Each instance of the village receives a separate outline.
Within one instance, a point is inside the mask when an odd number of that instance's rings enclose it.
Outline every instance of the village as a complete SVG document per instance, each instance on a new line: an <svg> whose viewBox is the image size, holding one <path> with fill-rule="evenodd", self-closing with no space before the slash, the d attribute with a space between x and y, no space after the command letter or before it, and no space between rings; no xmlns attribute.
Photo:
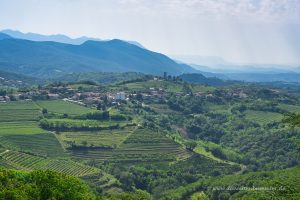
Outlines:
<svg viewBox="0 0 300 200"><path fill-rule="evenodd" d="M104 102L111 105L119 105L129 100L134 100L155 101L164 100L166 96L172 92L166 90L160 82L170 82L176 84L183 84L185 89L171 93L178 97L192 95L195 97L204 98L212 98L215 96L220 96L235 98L247 98L248 96L247 91L240 88L236 88L229 91L216 92L212 91L201 91L193 92L189 89L189 85L176 77L168 76L166 72L162 77L157 76L151 77L148 81L157 82L160 87L151 87L143 88L143 90L132 90L124 88L119 90L104 90L97 86L88 88L76 87L71 84L63 84L61 83L35 87L18 89L17 91L0 90L0 102L38 100L63 100L90 107L96 107Z"/></svg>

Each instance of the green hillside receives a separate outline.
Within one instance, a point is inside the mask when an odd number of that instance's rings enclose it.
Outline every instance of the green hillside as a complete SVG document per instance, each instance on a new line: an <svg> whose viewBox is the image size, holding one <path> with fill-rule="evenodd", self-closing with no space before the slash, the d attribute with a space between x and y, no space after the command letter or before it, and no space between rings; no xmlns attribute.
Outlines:
<svg viewBox="0 0 300 200"><path fill-rule="evenodd" d="M299 188L300 190L300 171L299 167L295 167L287 170L281 170L269 172L262 172L250 173L243 175L230 175L219 178L213 178L193 183L184 187L181 187L175 190L166 191L164 194L162 199L172 199L176 200L183 199L196 199L201 197L204 199L218 199L222 198L247 199L299 199L300 197Z"/></svg>
<svg viewBox="0 0 300 200"><path fill-rule="evenodd" d="M297 111L300 104L298 94L285 88L281 89L257 85L249 85L209 86L201 84L190 84L177 78L146 76L138 79L125 81L110 85L99 85L77 82L67 84L57 83L33 88L42 95L57 92L59 100L22 100L0 103L0 167L12 170L20 170L18 174L53 173L64 177L73 176L79 178L88 185L88 194L101 199L204 199L276 199L277 195L281 199L297 199L300 190L298 185L299 151L297 143L300 139L299 129L291 127L287 122L288 117L284 114ZM250 191L239 188L232 190L223 190L224 187L281 187L286 186L285 190L261 191L257 189ZM57 85L67 88L71 92L61 92L57 90ZM33 90L29 87L15 92L19 94ZM27 190L18 189L23 195L27 195ZM20 185L31 179L18 180ZM298 115L293 115L296 121Z"/></svg>
<svg viewBox="0 0 300 200"><path fill-rule="evenodd" d="M186 65L182 65L177 63L163 54L157 53L117 39L106 41L87 41L80 45L75 45L53 42L37 42L28 40L14 39L5 39L0 41L0 58L1 70L16 72L41 78L58 76L62 74L85 72L139 72L149 74L161 75L164 72L169 72L169 74L177 75L186 72L194 72L194 69Z"/></svg>

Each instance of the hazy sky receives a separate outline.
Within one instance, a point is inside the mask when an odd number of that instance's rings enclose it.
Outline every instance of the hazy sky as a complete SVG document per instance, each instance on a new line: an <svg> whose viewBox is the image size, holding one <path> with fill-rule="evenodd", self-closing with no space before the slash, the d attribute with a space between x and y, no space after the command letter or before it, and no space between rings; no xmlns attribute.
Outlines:
<svg viewBox="0 0 300 200"><path fill-rule="evenodd" d="M55 34L59 33L68 35L72 37L78 37L83 35L105 39L118 38L128 40L134 40L139 42L149 49L171 55L186 55L219 56L230 61L242 63L298 64L300 64L300 0L0 0L0 29L13 29L25 32L34 32L44 34Z"/></svg>

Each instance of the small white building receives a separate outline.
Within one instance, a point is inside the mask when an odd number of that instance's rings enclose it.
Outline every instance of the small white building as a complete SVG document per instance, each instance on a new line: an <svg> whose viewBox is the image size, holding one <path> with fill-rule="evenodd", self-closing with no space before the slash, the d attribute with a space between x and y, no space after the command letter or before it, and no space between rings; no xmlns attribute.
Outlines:
<svg viewBox="0 0 300 200"><path fill-rule="evenodd" d="M125 100L126 98L126 93L124 92L119 92L115 94L115 100Z"/></svg>

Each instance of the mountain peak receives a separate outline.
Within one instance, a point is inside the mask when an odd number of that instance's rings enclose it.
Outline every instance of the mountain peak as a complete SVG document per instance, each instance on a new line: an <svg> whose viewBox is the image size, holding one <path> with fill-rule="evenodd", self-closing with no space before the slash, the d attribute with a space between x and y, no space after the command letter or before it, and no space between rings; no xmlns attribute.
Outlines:
<svg viewBox="0 0 300 200"><path fill-rule="evenodd" d="M15 30L5 29L7 30L3 30L0 32L8 35L14 38L29 40L34 41L49 41L63 43L77 45L79 45L83 43L88 40L96 40L100 41L100 39L84 37L74 38L74 39L62 34L46 35L39 34L35 33L30 33L32 32L25 33Z"/></svg>
<svg viewBox="0 0 300 200"><path fill-rule="evenodd" d="M0 62L3 63L0 67L3 70L17 72L32 76L40 77L53 76L54 71L61 70L60 74L70 72L116 72L139 72L147 74L161 75L165 72L171 75L178 75L184 73L196 72L190 66L182 65L175 62L173 60L162 54L150 51L139 47L122 40L117 39L106 41L97 41L89 40L80 45L75 45L53 42L42 42L17 39L13 39L7 40L0 40Z"/></svg>
<svg viewBox="0 0 300 200"><path fill-rule="evenodd" d="M19 39L23 39L28 40L41 42L42 41L49 41L63 43L76 45L80 45L85 43L88 42L87 44L91 43L87 41L93 41L118 42L124 42L132 44L141 48L144 48L141 44L135 41L127 41L118 39L106 40L101 40L101 39L84 36L83 36L76 38L72 38L68 36L62 34L46 35L28 32L29 33L24 33L20 31L16 30L7 29L0 31L0 33L1 33L5 34L13 38Z"/></svg>

